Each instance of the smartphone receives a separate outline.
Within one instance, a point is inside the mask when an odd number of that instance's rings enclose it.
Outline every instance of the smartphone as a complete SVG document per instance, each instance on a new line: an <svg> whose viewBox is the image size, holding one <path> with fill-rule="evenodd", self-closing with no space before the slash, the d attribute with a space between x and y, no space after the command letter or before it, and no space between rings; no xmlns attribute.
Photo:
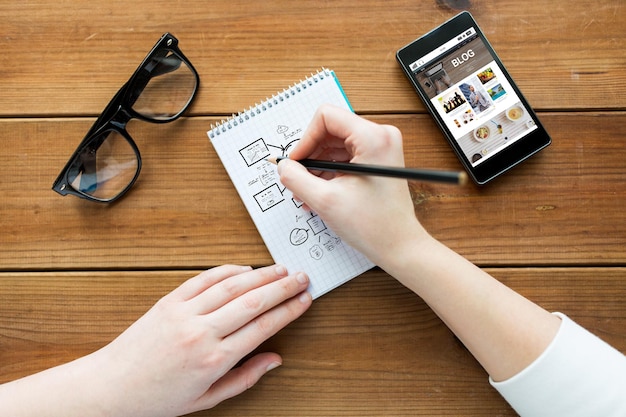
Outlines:
<svg viewBox="0 0 626 417"><path fill-rule="evenodd" d="M435 29L398 50L397 59L408 78L474 182L480 185L484 184L510 169L550 144L551 139L534 112L514 82L476 22L469 12L462 12Z"/></svg>

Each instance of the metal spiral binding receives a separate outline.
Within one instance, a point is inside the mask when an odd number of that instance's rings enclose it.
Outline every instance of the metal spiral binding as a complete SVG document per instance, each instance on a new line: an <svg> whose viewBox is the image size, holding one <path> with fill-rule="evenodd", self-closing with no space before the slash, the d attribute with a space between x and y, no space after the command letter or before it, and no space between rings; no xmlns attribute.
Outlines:
<svg viewBox="0 0 626 417"><path fill-rule="evenodd" d="M325 68L322 68L308 77L293 85L286 88L280 92L274 94L271 98L267 98L259 104L256 104L236 114L233 113L229 118L222 120L215 125L211 124L208 134L210 139L214 139L221 134L261 114L271 108L289 100L292 97L315 84L326 77L331 75L331 71Z"/></svg>

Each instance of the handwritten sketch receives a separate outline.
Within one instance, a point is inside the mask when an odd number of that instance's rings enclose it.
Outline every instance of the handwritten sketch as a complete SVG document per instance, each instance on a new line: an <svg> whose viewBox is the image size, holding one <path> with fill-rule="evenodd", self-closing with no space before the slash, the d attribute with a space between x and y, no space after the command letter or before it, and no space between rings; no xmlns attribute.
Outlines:
<svg viewBox="0 0 626 417"><path fill-rule="evenodd" d="M316 260L318 260L322 259L324 253L322 248L318 245L313 245L309 250L310 257Z"/></svg>
<svg viewBox="0 0 626 417"><path fill-rule="evenodd" d="M327 230L328 230L326 226L319 216L312 213L311 212L311 216L306 222L308 229L297 227L292 230L290 236L290 240L293 245L296 246L303 244L307 240L309 236L308 232L311 231L312 235L317 235ZM297 215L296 222L298 222L302 217ZM326 234L330 236L327 232Z"/></svg>
<svg viewBox="0 0 626 417"><path fill-rule="evenodd" d="M281 205L284 201L291 200L293 204L288 208L283 209L295 211L295 216L289 216L289 220L294 218L289 235L285 237L292 246L306 248L310 257L315 260L321 260L326 252L331 252L342 244L342 240L332 233L318 215L303 210L303 203L289 195L289 192L279 181L275 166L265 160L271 156L287 156L300 139L303 128L299 127L294 129L287 124L278 124L270 137L267 133L262 137L253 139L245 146L239 150L243 162L248 170L249 177L247 184L259 209L263 213ZM318 237L315 241L311 240L314 235Z"/></svg>
<svg viewBox="0 0 626 417"><path fill-rule="evenodd" d="M290 270L305 270L310 278L310 290L314 299L374 266L369 260L337 236L325 223L282 184L276 168L266 158L290 156L321 103L330 103L350 111L350 105L334 73L329 70L323 70L254 106L219 124L207 132L212 143L275 262L283 264Z"/></svg>
<svg viewBox="0 0 626 417"><path fill-rule="evenodd" d="M338 246L342 244L341 240L338 236L327 234L328 238L323 244L327 251L331 252L337 248Z"/></svg>
<svg viewBox="0 0 626 417"><path fill-rule="evenodd" d="M271 155L269 150L263 138L259 138L242 149L239 152L243 158L247 165L249 167L263 160Z"/></svg>
<svg viewBox="0 0 626 417"><path fill-rule="evenodd" d="M262 185L266 185L277 181L277 174L276 169L268 164L262 164L257 167L257 172L258 178Z"/></svg>
<svg viewBox="0 0 626 417"><path fill-rule="evenodd" d="M290 241L292 245L297 246L304 244L308 239L308 231L305 229L296 228L291 231L290 236Z"/></svg>
<svg viewBox="0 0 626 417"><path fill-rule="evenodd" d="M323 221L317 216L315 216L308 220L307 222L309 225L313 233L316 235L326 230L327 230L327 228Z"/></svg>
<svg viewBox="0 0 626 417"><path fill-rule="evenodd" d="M277 184L274 184L256 194L254 194L254 198L259 206L260 210L264 212L275 206L285 200L284 199L280 189Z"/></svg>

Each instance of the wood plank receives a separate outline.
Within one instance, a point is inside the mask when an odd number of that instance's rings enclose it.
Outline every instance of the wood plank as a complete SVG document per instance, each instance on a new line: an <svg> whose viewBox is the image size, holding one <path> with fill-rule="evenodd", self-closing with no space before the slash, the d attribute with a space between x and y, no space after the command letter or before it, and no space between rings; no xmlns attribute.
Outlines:
<svg viewBox="0 0 626 417"><path fill-rule="evenodd" d="M306 314L263 345L261 349L279 351L284 357L284 366L268 375L259 385L236 399L228 401L211 411L196 414L206 416L253 416L334 415L341 416L468 415L515 415L489 385L485 373L465 349L421 300L380 270L372 270L317 300ZM113 339L157 300L195 272L191 271L138 272L0 273L0 383L47 368L93 351ZM488 271L514 289L550 310L563 312L620 350L626 352L626 305L623 301L626 290L626 268L495 268Z"/></svg>
<svg viewBox="0 0 626 417"><path fill-rule="evenodd" d="M465 3L474 14L531 104L540 109L626 108L626 64L624 26L626 11L620 0L597 0L592 8L586 0L562 2L488 0L477 2L422 2L362 0L356 8L353 1L314 2L250 1L206 2L191 1L174 4L170 1L154 0L147 8L143 2L97 1L62 8L57 1L26 1L4 4L5 23L0 31L4 55L10 58L2 70L0 115L97 115L130 75L162 33L168 30L180 38L182 48L200 72L202 87L193 110L196 114L230 114L323 66L335 69L356 109L361 112L393 112L424 111L395 60L395 51L459 12L445 4Z"/></svg>
<svg viewBox="0 0 626 417"><path fill-rule="evenodd" d="M205 134L214 119L191 118L170 125L156 126L139 122L128 128L142 151L144 167L138 182L130 193L116 204L108 206L85 201L69 196L63 198L50 190L51 184L89 126L89 120L0 120L0 177L4 179L0 184L0 270L119 268L123 269L196 268L231 262L256 265L269 264L271 258ZM411 183L417 215L431 233L473 261L483 265L624 265L626 259L623 203L626 199L626 145L626 113L586 113L582 114L543 114L542 119L555 140L550 147L492 184L482 188L474 186L460 187L436 184ZM405 153L408 166L459 170L460 166L428 115L372 116L375 121L398 125L405 134Z"/></svg>
<svg viewBox="0 0 626 417"><path fill-rule="evenodd" d="M461 169L457 161L396 63L395 50L467 7L472 12L553 137L554 145L487 187L409 183L417 215L431 233L517 291L551 310L565 313L620 350L626 353L626 234L623 204L626 199L626 63L625 8L621 0L551 2L502 0L409 2L401 0L376 0L319 2L247 1L124 2L120 0L70 2L25 0L2 5L0 39L6 59L0 73L0 275L0 383L74 359L107 344L162 296L199 270L226 262L261 266L273 262L205 134L211 123L247 107L322 66L335 69L355 109L375 121L397 125L404 133L407 165L428 168ZM317 300L307 313L259 348L283 353L286 363L245 394L197 416L314 416L516 415L489 385L485 372L421 299L376 268ZM142 152L144 169L130 195L108 207L51 192L51 183L93 121L163 32L172 31L200 74L201 88L188 118L161 127L133 121L128 128Z"/></svg>

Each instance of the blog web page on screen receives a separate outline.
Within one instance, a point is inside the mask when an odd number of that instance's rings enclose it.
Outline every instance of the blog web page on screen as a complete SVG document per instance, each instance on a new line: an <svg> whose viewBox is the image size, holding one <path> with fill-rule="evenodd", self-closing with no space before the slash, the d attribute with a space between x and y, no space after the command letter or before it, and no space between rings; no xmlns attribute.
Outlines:
<svg viewBox="0 0 626 417"><path fill-rule="evenodd" d="M529 113L479 36L474 28L470 28L414 62L410 66L411 71L467 158L473 166L477 166L537 128Z"/></svg>

